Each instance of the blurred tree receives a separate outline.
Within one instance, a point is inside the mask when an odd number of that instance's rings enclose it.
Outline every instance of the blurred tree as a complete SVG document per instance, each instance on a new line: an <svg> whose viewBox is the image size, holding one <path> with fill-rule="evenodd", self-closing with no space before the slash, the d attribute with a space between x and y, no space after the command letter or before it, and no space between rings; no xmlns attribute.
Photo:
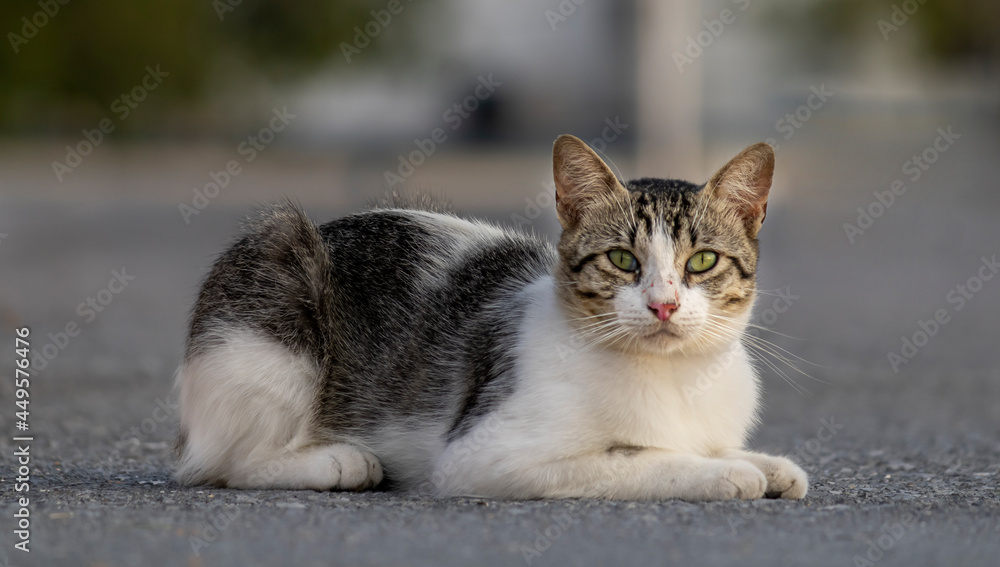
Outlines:
<svg viewBox="0 0 1000 567"><path fill-rule="evenodd" d="M793 3L789 2L774 3L767 17L774 28L793 36L807 58L818 65L827 67L845 63L843 55L857 50L860 38L871 36L883 41L899 41L899 36L913 34L921 52L915 54L923 60L933 64L979 63L996 70L1000 63L1000 4L994 0L837 0L813 0Z"/></svg>
<svg viewBox="0 0 1000 567"><path fill-rule="evenodd" d="M4 44L0 51L0 128L22 132L71 130L107 115L114 100L141 84L149 66L170 74L157 88L156 105L177 108L196 101L206 93L212 74L220 71L221 62L240 61L239 67L279 81L298 75L329 59L345 61L339 52L342 41L353 45L357 30L375 19L374 10L384 17L389 1L372 3L357 0L98 0L3 0L0 4L0 30L4 35ZM415 18L400 18L402 29ZM410 0L392 0L405 8ZM372 42L371 52L378 52L378 42Z"/></svg>

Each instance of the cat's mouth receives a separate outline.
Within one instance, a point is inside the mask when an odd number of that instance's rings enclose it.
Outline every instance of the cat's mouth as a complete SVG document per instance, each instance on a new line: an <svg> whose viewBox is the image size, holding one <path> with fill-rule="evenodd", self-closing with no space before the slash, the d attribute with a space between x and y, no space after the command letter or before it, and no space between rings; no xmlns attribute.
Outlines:
<svg viewBox="0 0 1000 567"><path fill-rule="evenodd" d="M678 339L682 338L682 334L676 326L669 323L654 326L650 331L644 335L644 338L649 339L662 339L669 338Z"/></svg>

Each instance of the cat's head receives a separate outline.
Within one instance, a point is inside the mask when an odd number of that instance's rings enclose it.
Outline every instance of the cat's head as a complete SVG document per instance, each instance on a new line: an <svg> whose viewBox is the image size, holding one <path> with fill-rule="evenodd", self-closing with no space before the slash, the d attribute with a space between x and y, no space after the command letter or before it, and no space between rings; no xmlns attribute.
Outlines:
<svg viewBox="0 0 1000 567"><path fill-rule="evenodd" d="M727 347L745 329L755 297L755 274L758 257L757 235L764 219L774 166L774 151L762 142L746 148L701 186L683 181L645 178L622 183L588 146L573 136L563 135L556 140L554 148L554 171L558 217L563 229L559 244L560 263L557 272L559 296L582 340L628 351L652 354L711 352Z"/></svg>

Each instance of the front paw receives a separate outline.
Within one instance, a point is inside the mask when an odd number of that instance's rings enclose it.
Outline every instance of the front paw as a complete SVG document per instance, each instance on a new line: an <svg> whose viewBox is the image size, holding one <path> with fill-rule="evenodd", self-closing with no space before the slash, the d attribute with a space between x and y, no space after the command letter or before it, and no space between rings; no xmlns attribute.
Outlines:
<svg viewBox="0 0 1000 567"><path fill-rule="evenodd" d="M805 472L795 463L784 457L762 455L750 462L762 471L767 479L766 498L801 499L806 495L808 487L808 478Z"/></svg>
<svg viewBox="0 0 1000 567"><path fill-rule="evenodd" d="M747 461L739 460L720 460L711 467L701 488L698 500L755 499L763 497L768 487L767 479L760 469Z"/></svg>

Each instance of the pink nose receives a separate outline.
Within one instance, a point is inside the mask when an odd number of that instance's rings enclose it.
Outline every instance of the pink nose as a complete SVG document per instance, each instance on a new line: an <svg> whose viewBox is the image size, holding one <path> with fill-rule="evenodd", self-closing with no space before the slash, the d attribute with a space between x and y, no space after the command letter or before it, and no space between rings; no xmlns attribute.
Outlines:
<svg viewBox="0 0 1000 567"><path fill-rule="evenodd" d="M673 303L665 304L663 303L652 302L648 304L648 308L655 314L660 321L666 321L671 315L675 311L679 308L679 304Z"/></svg>

